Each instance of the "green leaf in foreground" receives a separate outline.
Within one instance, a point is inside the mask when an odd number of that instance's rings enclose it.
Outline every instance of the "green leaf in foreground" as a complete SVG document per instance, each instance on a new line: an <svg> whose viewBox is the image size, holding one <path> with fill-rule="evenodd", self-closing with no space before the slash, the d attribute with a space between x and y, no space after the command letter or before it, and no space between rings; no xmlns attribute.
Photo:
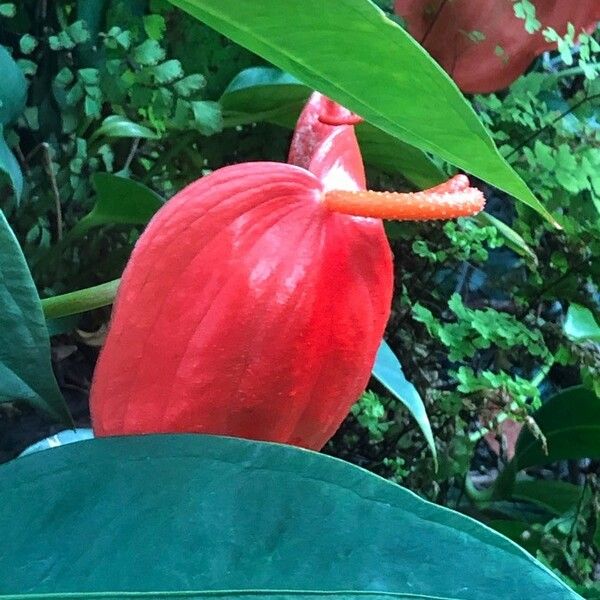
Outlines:
<svg viewBox="0 0 600 600"><path fill-rule="evenodd" d="M68 425L72 423L70 415L53 374L51 363L49 337L37 292L24 257L17 241L1 210L0 213L0 402L22 401L45 412L51 417Z"/></svg>
<svg viewBox="0 0 600 600"><path fill-rule="evenodd" d="M328 456L288 446L212 436L188 435L147 436L95 439L25 456L0 467L0 545L0 594L55 593L65 599L70 591L78 598L125 598L127 592L146 592L162 599L178 593L185 597L309 599L330 597L348 600L363 598L435 598L439 600L521 600L525 597L561 600L580 598L546 568L513 543L474 520L425 501L409 491L354 466Z"/></svg>
<svg viewBox="0 0 600 600"><path fill-rule="evenodd" d="M339 0L332 2L317 0L263 0L259 3L233 0L169 0L174 4L308 85L346 106L380 129L410 145L434 154L520 199L550 220L555 221L498 151L488 133L469 104L449 77L435 62L400 26L389 19L370 0Z"/></svg>
<svg viewBox="0 0 600 600"><path fill-rule="evenodd" d="M221 103L225 112L225 125L229 126L261 121L267 121L293 129L302 107L313 90L293 77L277 69L266 67L253 67L240 72L231 82L221 97ZM356 129L361 151L366 164L391 174L401 173L410 181L421 188L431 187L444 181L446 177L439 167L422 151L393 137L368 123L361 123Z"/></svg>
<svg viewBox="0 0 600 600"><path fill-rule="evenodd" d="M431 450L434 460L437 464L437 452L430 423L422 400L414 385L408 381L404 375L400 362L386 342L382 340L371 374L395 397L406 407L417 422Z"/></svg>
<svg viewBox="0 0 600 600"><path fill-rule="evenodd" d="M25 107L27 92L27 83L23 73L5 47L0 46L0 72L3 76L0 80L0 124L6 124L12 122L21 114Z"/></svg>

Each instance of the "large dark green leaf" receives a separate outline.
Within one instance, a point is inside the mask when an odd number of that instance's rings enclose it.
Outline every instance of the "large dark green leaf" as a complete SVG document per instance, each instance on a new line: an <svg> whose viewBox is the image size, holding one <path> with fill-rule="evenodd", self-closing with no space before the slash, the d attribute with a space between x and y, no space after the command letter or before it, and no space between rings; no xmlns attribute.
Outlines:
<svg viewBox="0 0 600 600"><path fill-rule="evenodd" d="M567 482L552 480L520 480L515 483L512 493L512 497L517 500L530 502L555 515L563 514L573 507L579 502L584 491L584 488Z"/></svg>
<svg viewBox="0 0 600 600"><path fill-rule="evenodd" d="M211 436L182 435L95 439L24 456L0 468L0 594L75 593L77 598L86 598L86 592L110 592L102 598L122 598L125 591L154 592L147 597L167 598L169 592L187 597L302 599L326 597L348 600L391 597L475 600L539 598L561 600L580 597L519 547L474 520L422 500L414 494L348 463L320 454L287 446Z"/></svg>
<svg viewBox="0 0 600 600"><path fill-rule="evenodd" d="M431 450L435 461L437 462L437 452L430 423L422 400L414 385L407 380L403 372L400 362L386 342L382 341L373 367L372 374L384 387L406 407L417 422Z"/></svg>
<svg viewBox="0 0 600 600"><path fill-rule="evenodd" d="M7 145L3 134L4 126L13 121L19 116L25 107L27 92L27 85L24 75L5 48L0 45L0 171L0 184L3 177L7 178L15 192L17 200L19 200L23 190L23 180L19 164Z"/></svg>
<svg viewBox="0 0 600 600"><path fill-rule="evenodd" d="M276 69L265 67L253 67L243 71L235 77L225 91L221 99L221 103L225 112L225 124L230 126L266 120L292 129L301 110L312 90L295 78ZM424 152L399 140L368 123L363 123L357 127L357 134L365 163L391 174L402 173L405 177L419 187L423 188L433 186L446 179L443 172Z"/></svg>
<svg viewBox="0 0 600 600"><path fill-rule="evenodd" d="M71 423L70 416L53 374L51 363L49 337L37 292L25 260L18 243L2 212L0 210L0 402L22 401L44 411L52 417L67 424Z"/></svg>
<svg viewBox="0 0 600 600"><path fill-rule="evenodd" d="M526 185L500 155L491 138L469 104L449 77L401 27L390 20L370 0L337 0L331 3L320 0L263 0L259 2L240 2L236 0L170 0L174 4L295 77L346 106L380 129L411 145L434 154L506 191L552 219Z"/></svg>

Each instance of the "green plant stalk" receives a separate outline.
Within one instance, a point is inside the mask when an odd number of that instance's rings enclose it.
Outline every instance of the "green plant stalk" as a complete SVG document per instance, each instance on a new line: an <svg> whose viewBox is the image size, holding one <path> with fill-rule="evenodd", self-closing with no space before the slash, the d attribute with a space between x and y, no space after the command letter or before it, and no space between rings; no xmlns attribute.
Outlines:
<svg viewBox="0 0 600 600"><path fill-rule="evenodd" d="M40 300L44 314L47 319L54 319L82 313L91 310L109 305L113 303L120 282L120 278L95 286L60 295Z"/></svg>

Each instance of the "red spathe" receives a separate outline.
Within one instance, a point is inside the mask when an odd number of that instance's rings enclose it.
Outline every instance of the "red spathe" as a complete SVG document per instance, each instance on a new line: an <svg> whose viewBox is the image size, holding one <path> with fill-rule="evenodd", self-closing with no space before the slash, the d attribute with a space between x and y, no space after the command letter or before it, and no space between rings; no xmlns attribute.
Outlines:
<svg viewBox="0 0 600 600"><path fill-rule="evenodd" d="M338 214L327 209L322 201L327 180L344 189L362 189L365 175L353 129L348 125L323 125L307 143L310 148L310 171L295 165L275 163L247 163L221 169L183 189L158 212L140 238L123 275L106 343L98 361L91 393L92 420L96 436L162 432L198 432L281 442L319 450L332 436L366 386L389 314L393 284L391 252L380 220Z"/></svg>
<svg viewBox="0 0 600 600"><path fill-rule="evenodd" d="M395 0L394 11L406 20L410 34L424 46L449 74L463 91L470 93L488 93L507 87L526 70L536 57L545 51L556 49L556 44L545 42L542 30L550 26L562 36L567 32L567 23L572 23L578 33L591 28L600 20L600 0L533 0L536 10L536 17L541 23L541 30L530 35L525 29L524 21L514 15L514 0ZM475 41L467 35L473 31L484 35L485 39Z"/></svg>

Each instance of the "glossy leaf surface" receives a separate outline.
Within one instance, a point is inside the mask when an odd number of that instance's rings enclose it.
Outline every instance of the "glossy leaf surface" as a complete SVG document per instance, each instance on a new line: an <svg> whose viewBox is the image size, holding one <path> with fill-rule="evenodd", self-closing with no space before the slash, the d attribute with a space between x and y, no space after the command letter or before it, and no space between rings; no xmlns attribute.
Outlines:
<svg viewBox="0 0 600 600"><path fill-rule="evenodd" d="M37 292L21 249L1 210L0 212L0 402L22 401L43 411L53 418L69 425L70 417L67 407L56 382L51 366L49 337Z"/></svg>
<svg viewBox="0 0 600 600"><path fill-rule="evenodd" d="M276 0L269 0L259 3L241 3L234 0L170 0L175 4L215 29L353 111L380 129L415 147L432 153L508 192L552 219L526 185L500 155L486 130L452 81L415 41L368 0L339 0L333 3L324 3L320 0L287 0L284 6Z"/></svg>
<svg viewBox="0 0 600 600"><path fill-rule="evenodd" d="M28 447L19 456L24 456L38 452L55 448L61 446L86 440L93 439L94 436L92 430L88 428L80 428L82 429L66 430L62 431L56 434L43 439Z"/></svg>
<svg viewBox="0 0 600 600"><path fill-rule="evenodd" d="M523 550L476 521L423 500L412 493L352 465L324 455L285 446L209 436L180 435L96 439L26 456L0 467L0 594L57 593L64 599L69 591L84 600L87 592L107 593L103 598L125 598L125 592L151 592L162 599L180 593L183 597L304 599L326 597L354 600L361 598L435 598L439 600L521 600L526 597L562 600L580 597Z"/></svg>
<svg viewBox="0 0 600 600"><path fill-rule="evenodd" d="M414 385L407 380L403 372L400 362L386 342L382 341L373 367L372 374L384 387L406 407L417 422L430 448L434 458L437 462L437 452L430 423L422 400Z"/></svg>

